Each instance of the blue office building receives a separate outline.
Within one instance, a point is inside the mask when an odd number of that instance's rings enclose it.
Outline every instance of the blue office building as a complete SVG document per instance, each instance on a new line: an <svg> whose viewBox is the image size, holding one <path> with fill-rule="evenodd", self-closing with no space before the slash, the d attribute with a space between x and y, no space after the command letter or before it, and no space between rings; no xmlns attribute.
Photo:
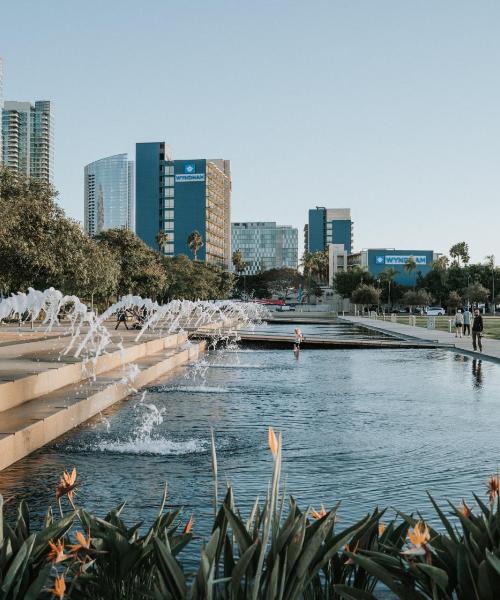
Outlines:
<svg viewBox="0 0 500 600"><path fill-rule="evenodd" d="M375 248L377 249L365 249L358 253L348 256L348 266L360 265L367 268L369 272L375 279L381 275L386 268L392 268L396 270L394 281L399 284L411 287L414 286L419 275L424 276L432 269L432 263L438 256L431 250ZM405 267L408 263L411 256L416 262L416 269L412 271L408 271Z"/></svg>
<svg viewBox="0 0 500 600"><path fill-rule="evenodd" d="M158 248L156 239L159 231L165 231L167 240L163 248L164 255L169 256L184 254L193 259L193 253L187 244L187 238L195 230L199 232L203 241L203 245L198 252L197 259L229 268L231 257L230 221L231 182L229 161L220 159L203 159L173 160L169 147L163 142L156 143L140 143L136 145L136 233L146 243L153 248Z"/></svg>
<svg viewBox="0 0 500 600"><path fill-rule="evenodd" d="M353 239L353 223L351 218L350 209L329 209L322 207L317 207L314 209L309 209L309 215L308 224L305 230L305 250L311 252L328 250L328 244L342 244L349 255L352 251Z"/></svg>

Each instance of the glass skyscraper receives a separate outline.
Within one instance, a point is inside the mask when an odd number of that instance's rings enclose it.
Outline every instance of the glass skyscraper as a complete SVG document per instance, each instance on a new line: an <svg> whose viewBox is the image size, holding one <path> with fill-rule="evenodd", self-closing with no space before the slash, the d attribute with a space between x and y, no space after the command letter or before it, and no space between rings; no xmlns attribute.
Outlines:
<svg viewBox="0 0 500 600"><path fill-rule="evenodd" d="M232 245L233 251L240 250L244 261L247 265L244 274L253 275L259 272L275 268L289 267L296 270L298 266L298 230L290 226L278 225L274 222L237 222L231 224L232 234Z"/></svg>
<svg viewBox="0 0 500 600"><path fill-rule="evenodd" d="M93 236L104 230L114 228L127 228L135 232L134 171L134 162L128 160L128 154L119 154L98 160L87 165L84 169L84 223L85 229L89 235Z"/></svg>
<svg viewBox="0 0 500 600"><path fill-rule="evenodd" d="M54 143L53 138L53 113L51 101L36 101L34 106L29 102L5 101L2 112L2 158L4 165L15 171L23 173L29 176L47 181L53 182Z"/></svg>

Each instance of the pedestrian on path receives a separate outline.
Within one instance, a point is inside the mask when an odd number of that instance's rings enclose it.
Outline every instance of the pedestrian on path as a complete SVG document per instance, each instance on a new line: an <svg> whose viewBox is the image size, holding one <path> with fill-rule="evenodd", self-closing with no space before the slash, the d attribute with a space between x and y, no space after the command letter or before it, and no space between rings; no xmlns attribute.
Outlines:
<svg viewBox="0 0 500 600"><path fill-rule="evenodd" d="M116 331L121 323L125 324L124 325L127 330L129 329L127 324L128 312L127 310L122 308L118 311L117 316L117 323L115 329Z"/></svg>
<svg viewBox="0 0 500 600"><path fill-rule="evenodd" d="M455 316L455 337L459 337L462 338L462 331L464 323L464 316L461 311L462 310L458 309Z"/></svg>
<svg viewBox="0 0 500 600"><path fill-rule="evenodd" d="M474 309L474 317L472 327L472 338L473 348L475 352L479 347L479 351L482 352L482 342L481 337L482 339L483 325L483 319L480 313L479 309Z"/></svg>
<svg viewBox="0 0 500 600"><path fill-rule="evenodd" d="M471 333L470 325L471 323L471 318L472 316L468 306L465 309L463 315L464 323L463 332L465 337L466 335L470 337Z"/></svg>

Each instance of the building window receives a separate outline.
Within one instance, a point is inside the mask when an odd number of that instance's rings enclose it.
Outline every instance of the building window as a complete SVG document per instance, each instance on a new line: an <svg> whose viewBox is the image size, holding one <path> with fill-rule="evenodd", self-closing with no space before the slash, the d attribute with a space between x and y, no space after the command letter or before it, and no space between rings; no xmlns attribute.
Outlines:
<svg viewBox="0 0 500 600"><path fill-rule="evenodd" d="M164 252L172 254L174 251L174 244L172 243L168 243L164 245Z"/></svg>
<svg viewBox="0 0 500 600"><path fill-rule="evenodd" d="M174 211L172 210L165 210L164 213L164 219L167 220L173 220L174 218Z"/></svg>
<svg viewBox="0 0 500 600"><path fill-rule="evenodd" d="M164 192L164 196L167 198L173 198L174 196L174 188L165 188Z"/></svg>
<svg viewBox="0 0 500 600"><path fill-rule="evenodd" d="M174 184L174 177L165 177L164 180L164 185L167 186L173 186Z"/></svg>
<svg viewBox="0 0 500 600"><path fill-rule="evenodd" d="M164 207L167 208L174 208L174 199L172 198L167 198L169 199L165 199L164 203Z"/></svg>

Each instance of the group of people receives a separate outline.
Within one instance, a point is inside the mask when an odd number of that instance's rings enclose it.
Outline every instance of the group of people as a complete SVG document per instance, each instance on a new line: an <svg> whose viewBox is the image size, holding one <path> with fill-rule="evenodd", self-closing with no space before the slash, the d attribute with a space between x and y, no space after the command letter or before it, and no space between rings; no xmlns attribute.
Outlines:
<svg viewBox="0 0 500 600"><path fill-rule="evenodd" d="M482 316L480 313L479 309L475 309L473 315L467 307L462 313L461 309L456 310L455 319L455 337L472 336L472 342L474 351L478 350L482 353L482 336L484 325Z"/></svg>
<svg viewBox="0 0 500 600"><path fill-rule="evenodd" d="M126 329L129 329L128 325L128 321L131 320L131 328L141 330L148 315L145 305L139 309L135 310L126 308L122 308L118 310L116 315L117 321L115 328L116 331L121 323L123 323Z"/></svg>

